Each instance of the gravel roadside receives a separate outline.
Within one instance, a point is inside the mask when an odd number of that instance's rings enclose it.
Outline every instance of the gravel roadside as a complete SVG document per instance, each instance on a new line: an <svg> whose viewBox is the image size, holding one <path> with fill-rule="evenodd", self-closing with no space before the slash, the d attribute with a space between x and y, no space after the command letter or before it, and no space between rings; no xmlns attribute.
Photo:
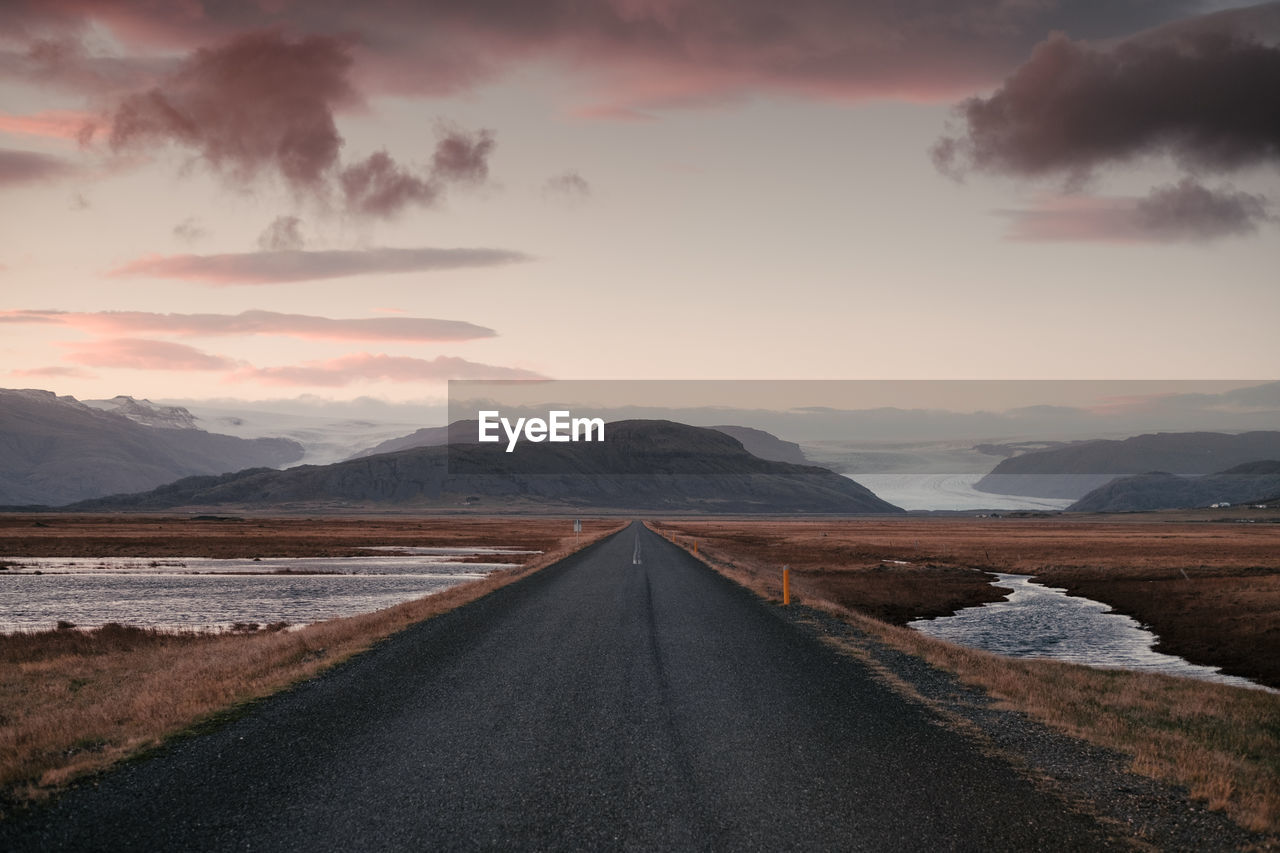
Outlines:
<svg viewBox="0 0 1280 853"><path fill-rule="evenodd" d="M1224 815L1190 800L1187 790L1128 771L1129 757L1058 732L1017 711L998 707L997 702L980 689L961 683L956 677L919 658L889 646L827 612L803 605L775 606L794 625L866 662L878 676L901 694L928 707L943 725L963 732L1020 769L1037 784L1134 839L1139 849L1215 851L1280 850L1280 837L1247 831Z"/></svg>

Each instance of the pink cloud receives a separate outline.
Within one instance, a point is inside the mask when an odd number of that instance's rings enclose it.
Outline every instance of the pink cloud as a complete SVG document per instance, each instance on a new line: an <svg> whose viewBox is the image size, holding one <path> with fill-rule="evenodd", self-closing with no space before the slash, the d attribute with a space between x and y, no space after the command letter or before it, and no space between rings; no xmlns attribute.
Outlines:
<svg viewBox="0 0 1280 853"><path fill-rule="evenodd" d="M824 97L947 97L995 81L1050 31L1061 30L1080 38L1114 37L1178 17L1189 7L1185 0L1114 0L1104 3L994 2L990 0L930 0L899 4L860 0L611 0L583 3L576 0L499 0L471 4L442 0L293 4L200 2L161 5L147 0L122 0L112 3L60 6L56 15L45 4L27 3L11 16L18 23L39 21L41 30L76 35L91 18L130 47L181 49L223 41L245 32L285 28L320 38L348 37L359 77L370 91L437 95L455 93L492 79L518 63L540 62L567 69L581 79L599 108L617 112L727 98L766 90Z"/></svg>
<svg viewBox="0 0 1280 853"><path fill-rule="evenodd" d="M258 368L254 367L243 368L232 375L230 381L256 381L271 385L341 387L362 381L423 382L440 382L450 379L535 379L546 378L529 370L483 364L456 357L441 356L431 360L419 358L366 353L358 353L335 359L296 366Z"/></svg>
<svg viewBox="0 0 1280 853"><path fill-rule="evenodd" d="M28 115L20 115L0 113L0 132L13 134L55 138L78 139L83 126L93 117L88 113L65 110L47 110Z"/></svg>
<svg viewBox="0 0 1280 853"><path fill-rule="evenodd" d="M238 365L232 359L206 353L186 345L172 342L138 339L113 339L80 344L65 344L69 351L68 360L86 366L150 370L206 371L231 369Z"/></svg>
<svg viewBox="0 0 1280 853"><path fill-rule="evenodd" d="M461 341L492 337L496 334L492 329L461 321L406 316L339 319L318 316L254 310L233 314L169 314L129 311L79 312L48 310L2 310L0 314L0 323L58 324L101 334L160 334L190 336L223 336L276 335L319 340L372 340L418 342Z"/></svg>
<svg viewBox="0 0 1280 853"><path fill-rule="evenodd" d="M13 370L8 372L13 376L37 378L62 378L95 379L99 377L95 374L80 368L64 366L48 366L36 368Z"/></svg>
<svg viewBox="0 0 1280 853"><path fill-rule="evenodd" d="M212 285L251 285L310 281L360 275L419 272L504 265L529 260L529 256L514 251L483 248L374 248L365 250L341 250L319 251L284 250L210 255L153 255L136 259L108 272L113 277L142 276L194 281Z"/></svg>

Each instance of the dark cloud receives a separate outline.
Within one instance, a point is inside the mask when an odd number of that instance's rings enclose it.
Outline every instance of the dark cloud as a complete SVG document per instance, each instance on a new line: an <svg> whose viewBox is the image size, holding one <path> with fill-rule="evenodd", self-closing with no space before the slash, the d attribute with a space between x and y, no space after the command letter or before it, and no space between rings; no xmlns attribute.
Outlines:
<svg viewBox="0 0 1280 853"><path fill-rule="evenodd" d="M496 336L494 330L467 322L419 317L334 318L256 310L245 311L238 314L182 314L128 311L80 312L52 310L0 310L0 323L21 324L57 324L99 334L134 334L139 333L202 336L277 335L309 339L336 340L370 340L420 342L462 341Z"/></svg>
<svg viewBox="0 0 1280 853"><path fill-rule="evenodd" d="M1204 187L1192 179L1186 178L1175 184L1157 188L1137 203L1135 212L1139 225L1144 231L1173 240L1188 239L1205 240L1256 233L1261 223L1274 222L1265 196L1235 190L1229 186L1215 190Z"/></svg>
<svg viewBox="0 0 1280 853"><path fill-rule="evenodd" d="M7 10L13 32L76 35L90 19L128 45L172 49L227 39L245 31L282 27L324 38L350 35L362 78L371 91L428 94L455 93L498 75L517 62L548 60L578 74L597 114L716 100L756 91L798 92L819 97L948 96L975 89L1001 76L1052 29L1061 29L1080 39L1116 36L1184 16L1198 5L1190 0L918 0L906 4L877 0L671 0L481 0L369 0L359 3L156 2L136 0L58 5L58 15L29 0Z"/></svg>
<svg viewBox="0 0 1280 853"><path fill-rule="evenodd" d="M340 209L350 215L389 219L411 206L432 206L449 183L482 183L488 176L488 158L495 145L492 131L469 132L444 124L429 165L419 170L400 164L387 151L378 151L360 161L344 165L340 158L343 142L334 117L339 110L356 105L360 100L349 78L352 62L349 41L325 36L290 38L272 30L237 36L220 46L198 50L175 71L148 90L127 95L102 120L111 149L118 152L148 152L167 144L190 152L217 174L242 187L266 176L278 178L298 195L330 204L336 196ZM284 229L265 238L287 241L264 244L264 248L300 248L287 240L297 234ZM95 123L86 123L82 136L87 142L98 133Z"/></svg>
<svg viewBox="0 0 1280 853"><path fill-rule="evenodd" d="M552 177L547 180L543 187L543 195L568 200L580 200L589 197L592 191L589 182L576 171L568 171Z"/></svg>
<svg viewBox="0 0 1280 853"><path fill-rule="evenodd" d="M1228 185L1212 190L1187 177L1176 184L1158 187L1142 198L1075 195L1044 199L1032 208L998 212L1011 219L1010 239L1030 241L1079 241L1135 244L1217 240L1221 238L1255 234L1263 224L1274 222L1267 200L1262 196L1236 190Z"/></svg>
<svg viewBox="0 0 1280 853"><path fill-rule="evenodd" d="M110 272L112 276L144 276L196 281L213 285L265 284L319 280L358 275L417 272L503 265L531 260L529 256L515 251L484 248L415 248L374 248L365 250L300 251L293 250L207 255L146 256L130 262Z"/></svg>
<svg viewBox="0 0 1280 853"><path fill-rule="evenodd" d="M469 133L446 123L439 128L440 136L432 161L432 176L445 182L482 183L488 178L488 158L495 145L492 131L483 129L475 133Z"/></svg>
<svg viewBox="0 0 1280 853"><path fill-rule="evenodd" d="M295 216L283 215L277 217L259 236L257 241L260 248L266 251L300 250L306 244L301 232L301 220Z"/></svg>
<svg viewBox="0 0 1280 853"><path fill-rule="evenodd" d="M932 152L938 167L949 173L980 171L1025 177L1058 176L1077 186L1099 168L1152 155L1170 155L1187 169L1222 172L1259 164L1280 165L1280 114L1275 93L1280 92L1280 48L1214 28L1226 18L1212 17L1135 37L1108 48L1094 47L1057 33L1036 48L1029 59L992 96L971 98L958 107L964 126L962 135L941 139Z"/></svg>
<svg viewBox="0 0 1280 853"><path fill-rule="evenodd" d="M77 167L60 157L32 151L0 148L0 187L57 179L70 176L77 172Z"/></svg>
<svg viewBox="0 0 1280 853"><path fill-rule="evenodd" d="M172 232L175 238L187 243L194 243L206 236L208 232L199 222L195 217L189 217L173 227Z"/></svg>
<svg viewBox="0 0 1280 853"><path fill-rule="evenodd" d="M243 35L218 48L197 50L179 70L152 89L125 97L109 117L109 143L114 150L147 150L166 143L194 150L215 171L244 184L265 172L277 173L294 191L320 193L337 162L342 142L334 121L334 109L358 101L347 77L352 62L347 46L336 38L312 36L292 40L273 32Z"/></svg>
<svg viewBox="0 0 1280 853"><path fill-rule="evenodd" d="M346 210L351 213L378 218L391 218L410 205L432 205L441 193L439 182L417 175L399 165L384 151L380 151L357 163L343 169L338 178Z"/></svg>
<svg viewBox="0 0 1280 853"><path fill-rule="evenodd" d="M447 185L456 183L473 184L483 183L488 177L488 159L495 146L493 132L486 129L471 133L449 124L441 124L438 128L439 137L428 172L423 174L400 165L384 151L376 152L364 160L342 169L338 182L347 212L375 218L392 218L411 206L430 206L436 203L446 190Z"/></svg>

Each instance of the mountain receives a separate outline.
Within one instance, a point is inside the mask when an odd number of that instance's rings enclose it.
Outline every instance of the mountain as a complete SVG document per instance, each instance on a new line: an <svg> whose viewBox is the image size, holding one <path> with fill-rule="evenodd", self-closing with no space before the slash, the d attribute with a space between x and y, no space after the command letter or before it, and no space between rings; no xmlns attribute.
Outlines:
<svg viewBox="0 0 1280 853"><path fill-rule="evenodd" d="M403 420L407 413L393 410L384 414L377 411L362 413L355 405L346 410L339 404L307 410L306 406L295 406L295 410L286 409L290 401L258 403L230 400L183 401L182 406L192 414L199 426L209 431L246 439L281 437L298 442L305 449L301 462L312 464L327 464L349 458L355 453L374 444L403 435L420 422Z"/></svg>
<svg viewBox="0 0 1280 853"><path fill-rule="evenodd" d="M124 414L88 406L71 397L59 397L49 391L0 389L0 505L58 505L115 493L148 489L184 476L228 472L254 466L287 464L301 458L302 450L298 443L282 439L246 440L187 427L175 428L148 426ZM148 419L144 405L129 398L117 398L131 401L116 408L132 409L137 417ZM170 413L171 423L184 420L177 413Z"/></svg>
<svg viewBox="0 0 1280 853"><path fill-rule="evenodd" d="M1221 503L1234 505L1268 501L1280 495L1280 461L1269 460L1242 464L1218 473L1196 477L1182 477L1160 471L1116 479L1090 492L1069 507L1068 511L1091 512L1113 512L1205 507Z"/></svg>
<svg viewBox="0 0 1280 853"><path fill-rule="evenodd" d="M514 453L506 453L503 444L462 444L418 448L354 459L323 466L302 466L282 471L256 469L218 477L192 477L142 494L122 495L79 504L74 509L96 510L169 508L178 506L307 504L327 506L357 504L439 506L475 505L503 509L595 508L637 510L752 513L756 512L881 513L902 512L856 483L826 469L765 460L750 454L738 440L715 430L662 421L631 420L608 424L604 443L522 443Z"/></svg>
<svg viewBox="0 0 1280 853"><path fill-rule="evenodd" d="M388 440L352 455L351 459L414 448L443 445L450 442L459 443L476 434L477 420L459 420L446 427L431 427L419 429L412 434ZM748 427L727 425L709 427L739 440L748 452L762 459L804 465L809 463L798 444L783 440L765 431Z"/></svg>
<svg viewBox="0 0 1280 853"><path fill-rule="evenodd" d="M993 493L1039 497L1076 499L1118 477L1157 471L1183 476L1205 475L1248 462L1280 458L1280 431L1253 431L1234 435L1210 432L1160 433L1141 435L1122 440L1101 440L1085 441L1047 450L1027 453L1003 460L974 486L977 490Z"/></svg>
<svg viewBox="0 0 1280 853"><path fill-rule="evenodd" d="M162 406L145 399L139 400L127 395L120 395L106 400L82 400L83 405L121 415L144 426L174 429L198 429L196 419L187 408L176 406Z"/></svg>
<svg viewBox="0 0 1280 853"><path fill-rule="evenodd" d="M469 440L474 440L478 429L478 422L474 420L459 420L445 426L421 428L410 434L387 440L353 454L348 458L353 459L422 447L442 446L451 443L465 443Z"/></svg>
<svg viewBox="0 0 1280 853"><path fill-rule="evenodd" d="M739 440L747 451L760 458L773 461L802 465L811 464L804 454L799 444L781 439L766 431L750 427L730 425L718 425L709 427Z"/></svg>

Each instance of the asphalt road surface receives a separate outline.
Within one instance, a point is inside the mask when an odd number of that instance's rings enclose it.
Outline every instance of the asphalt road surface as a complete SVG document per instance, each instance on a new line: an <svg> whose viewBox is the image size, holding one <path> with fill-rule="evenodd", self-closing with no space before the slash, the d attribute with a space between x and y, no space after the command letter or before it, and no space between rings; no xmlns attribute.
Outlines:
<svg viewBox="0 0 1280 853"><path fill-rule="evenodd" d="M890 691L861 666L795 628L771 605L730 583L637 523L548 569L458 610L416 626L333 671L270 700L212 734L187 739L75 790L24 818L0 824L0 850L447 850L451 849L806 850L1071 850L1110 846L1102 829Z"/></svg>

